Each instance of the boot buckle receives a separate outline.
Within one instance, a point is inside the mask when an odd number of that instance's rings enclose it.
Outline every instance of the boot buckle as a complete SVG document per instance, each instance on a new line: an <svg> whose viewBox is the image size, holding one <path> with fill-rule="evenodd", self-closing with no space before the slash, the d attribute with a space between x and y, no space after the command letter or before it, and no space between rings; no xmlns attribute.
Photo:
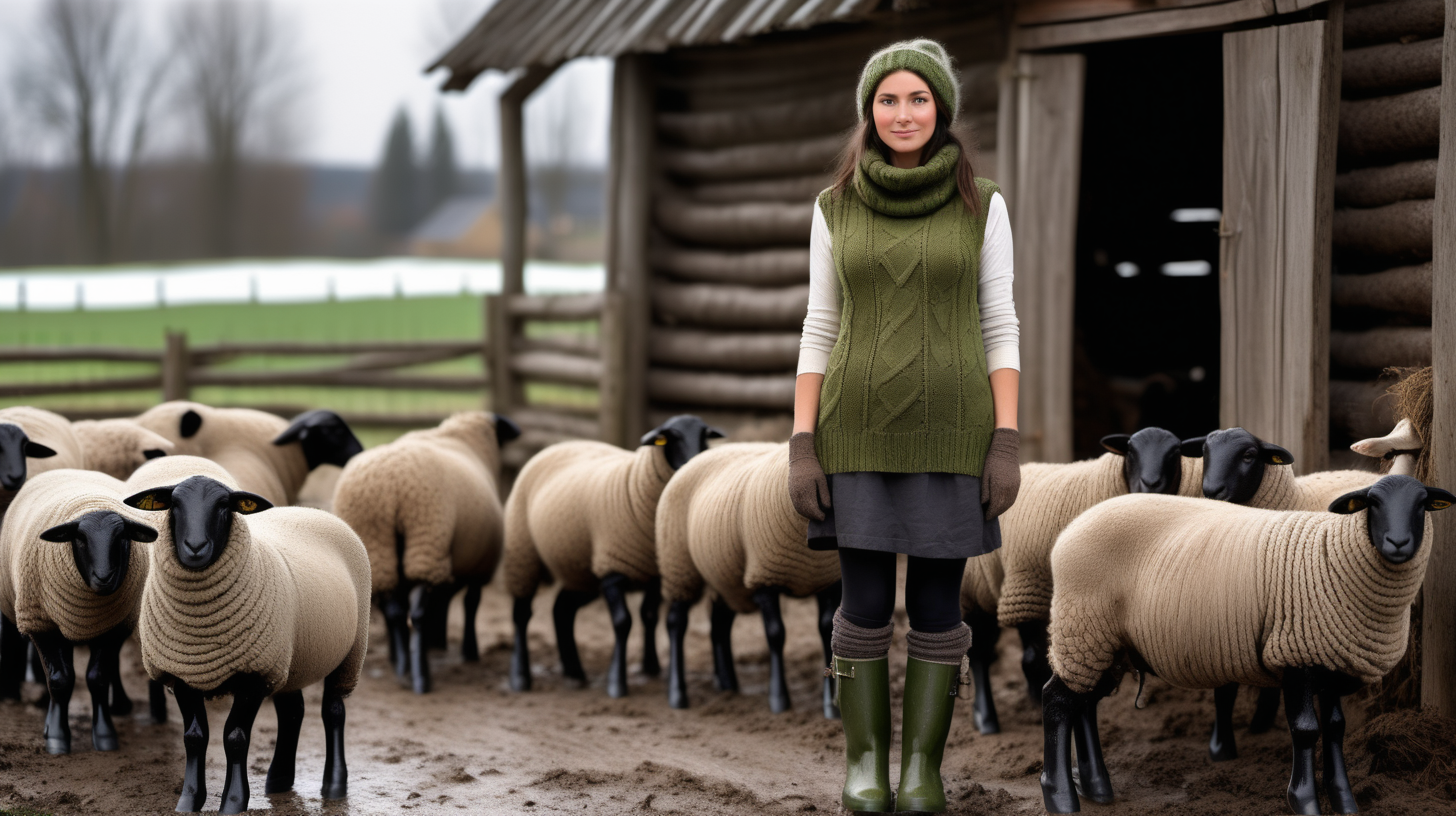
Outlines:
<svg viewBox="0 0 1456 816"><path fill-rule="evenodd" d="M849 679L854 679L855 675L855 667L853 663L849 663L846 668L839 659L835 659L832 669L826 667L824 671L826 677L843 677Z"/></svg>

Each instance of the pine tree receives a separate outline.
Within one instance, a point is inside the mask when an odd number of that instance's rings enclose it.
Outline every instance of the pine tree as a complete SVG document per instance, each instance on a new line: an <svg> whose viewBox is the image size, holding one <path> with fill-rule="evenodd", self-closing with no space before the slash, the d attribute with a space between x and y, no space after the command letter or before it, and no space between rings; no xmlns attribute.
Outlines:
<svg viewBox="0 0 1456 816"><path fill-rule="evenodd" d="M441 108L436 108L430 151L423 175L424 189L422 215L427 216L457 192L459 175L455 157L453 134Z"/></svg>
<svg viewBox="0 0 1456 816"><path fill-rule="evenodd" d="M376 227L381 234L396 237L406 235L419 221L420 199L411 125L405 110L401 107L391 124L382 159L374 177L374 217Z"/></svg>

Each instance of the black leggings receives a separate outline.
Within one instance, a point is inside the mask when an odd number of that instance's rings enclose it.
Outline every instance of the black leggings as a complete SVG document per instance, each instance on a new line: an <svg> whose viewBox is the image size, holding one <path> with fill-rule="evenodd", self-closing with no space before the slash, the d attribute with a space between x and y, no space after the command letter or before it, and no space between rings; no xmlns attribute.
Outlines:
<svg viewBox="0 0 1456 816"><path fill-rule="evenodd" d="M838 549L843 582L842 614L849 622L866 629L882 628L890 623L896 596L896 553L842 547ZM940 559L909 556L905 596L910 628L928 634L949 631L961 625L960 590L966 559Z"/></svg>

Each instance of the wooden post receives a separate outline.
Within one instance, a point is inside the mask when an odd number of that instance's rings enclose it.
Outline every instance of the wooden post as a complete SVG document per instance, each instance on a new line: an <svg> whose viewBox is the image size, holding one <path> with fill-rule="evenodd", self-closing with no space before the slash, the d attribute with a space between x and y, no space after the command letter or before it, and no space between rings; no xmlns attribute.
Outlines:
<svg viewBox="0 0 1456 816"><path fill-rule="evenodd" d="M524 293L524 266L527 250L528 203L524 143L523 103L555 70L555 66L533 66L525 70L500 96L500 131L501 153L497 198L501 222L501 253L502 285L500 298L488 298L485 305L486 331L490 341L487 345L492 411L505 415L521 403L519 387L510 374L508 363L514 337L519 333L520 322L509 316L506 302L510 297Z"/></svg>
<svg viewBox="0 0 1456 816"><path fill-rule="evenodd" d="M1014 154L1016 168L1011 197L1013 227L1016 231L1014 296L1021 322L1022 377L1018 419L1023 439L1023 460L1054 462L1070 461L1072 454L1072 334L1074 305L1076 220L1078 201L1085 60L1081 54L1024 54L1019 58L1016 95L1017 115ZM1003 150L1013 150L1009 144L997 146Z"/></svg>
<svg viewBox="0 0 1456 816"><path fill-rule="evenodd" d="M1448 490L1456 489L1456 0L1446 0L1442 68L1440 140L1434 222L1434 256L1432 329L1434 416L1431 438L1433 482ZM1434 512L1435 537L1424 545L1432 548L1424 585L1422 647L1422 705L1443 717L1456 717L1456 550L1456 511Z"/></svg>
<svg viewBox="0 0 1456 816"><path fill-rule="evenodd" d="M188 370L190 366L190 356L188 352L186 332L168 332L165 336L165 347L162 358L162 397L164 401L185 400L190 398L190 389L188 381Z"/></svg>
<svg viewBox="0 0 1456 816"><path fill-rule="evenodd" d="M615 65L611 138L611 205L608 213L609 223L608 290L621 296L621 312L611 338L603 334L603 360L620 355L620 367L606 367L608 377L618 377L621 381L603 389L602 396L620 401L609 417L616 427L607 427L604 407L602 436L625 445L647 430L647 339L651 322L647 241L651 221L650 210L656 139L654 119L655 96L649 56L628 55L617 58ZM608 343L620 346L615 350L608 350Z"/></svg>
<svg viewBox="0 0 1456 816"><path fill-rule="evenodd" d="M1224 86L1225 132L1220 264L1221 350L1220 425L1240 427L1291 450L1299 474L1323 470L1328 463L1328 394L1330 261L1341 42L1338 12L1333 19L1224 34Z"/></svg>
<svg viewBox="0 0 1456 816"><path fill-rule="evenodd" d="M599 400L599 431L602 441L623 447L632 447L624 410L627 404L623 390L627 349L623 336L626 307L625 297L621 292L607 291L605 295L599 326L602 375L598 384Z"/></svg>

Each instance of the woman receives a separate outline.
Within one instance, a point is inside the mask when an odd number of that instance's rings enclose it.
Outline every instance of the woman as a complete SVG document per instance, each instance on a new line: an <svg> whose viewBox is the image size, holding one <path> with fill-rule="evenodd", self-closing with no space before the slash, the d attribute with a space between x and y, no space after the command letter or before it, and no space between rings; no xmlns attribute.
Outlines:
<svg viewBox="0 0 1456 816"><path fill-rule="evenodd" d="M819 195L812 229L810 301L797 376L789 487L796 510L809 519L809 547L838 550L845 588L832 642L847 749L847 776L842 802L846 810L943 812L947 804L939 771L969 630L960 618L959 590L966 559L1000 547L998 516L1012 504L1019 486L1017 404L1019 372L1018 331L1011 291L1012 249L1006 208L994 182L975 178L966 148L951 132L960 97L955 75L942 45L922 39L892 45L871 57L858 81L859 129L852 136L834 186ZM900 788L892 798L888 774L890 728L887 654L892 632L897 552L909 556L905 597L910 625L905 686Z"/></svg>

